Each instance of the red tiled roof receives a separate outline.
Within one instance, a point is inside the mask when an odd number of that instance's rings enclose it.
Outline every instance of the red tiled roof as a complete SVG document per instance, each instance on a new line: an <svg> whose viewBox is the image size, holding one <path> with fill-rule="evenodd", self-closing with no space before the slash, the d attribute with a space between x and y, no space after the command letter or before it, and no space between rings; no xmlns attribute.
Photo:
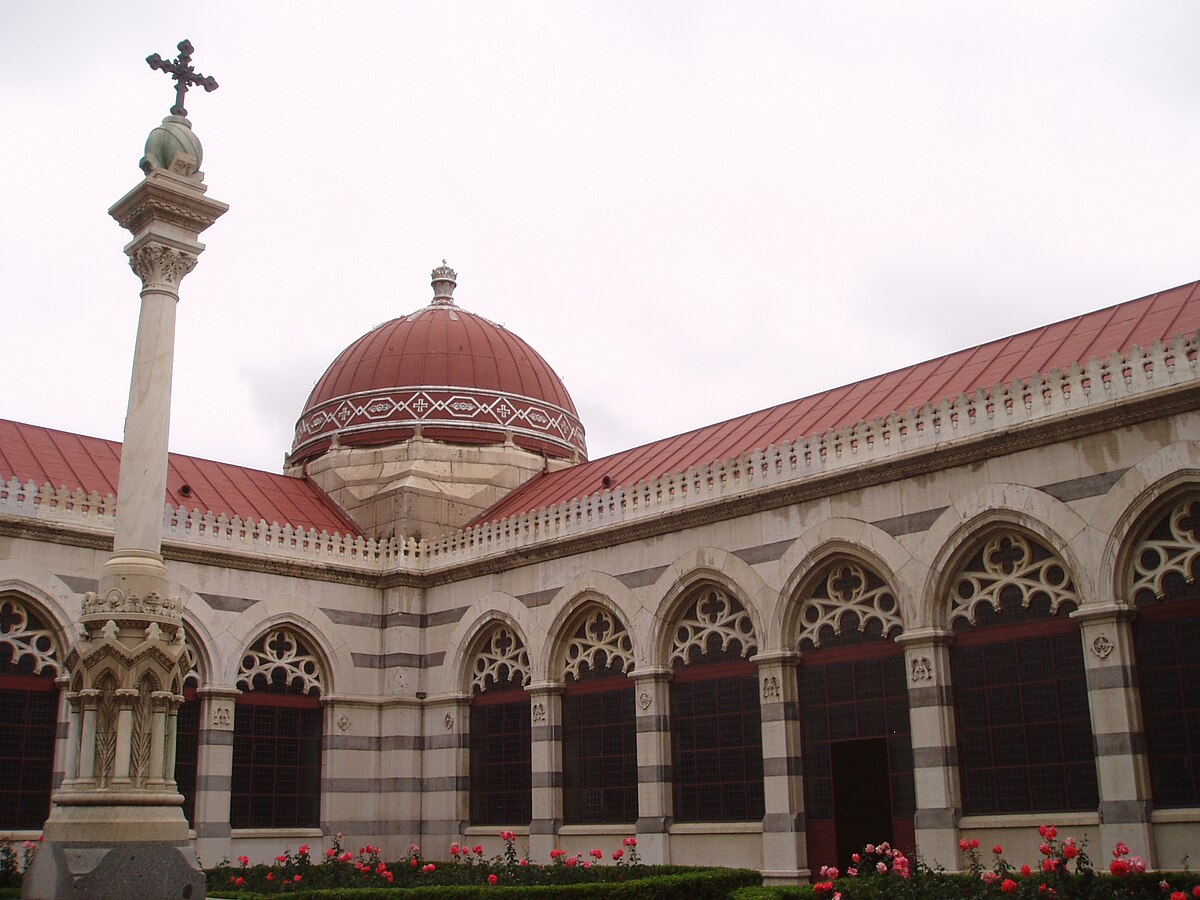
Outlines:
<svg viewBox="0 0 1200 900"><path fill-rule="evenodd" d="M311 481L173 453L169 454L166 502L177 508L181 507L231 516L358 536L358 529ZM22 483L29 481L104 495L117 493L121 443L113 441L0 419L0 478L7 481L16 476ZM191 489L187 497L179 491L185 483Z"/></svg>
<svg viewBox="0 0 1200 900"><path fill-rule="evenodd" d="M606 475L611 487L624 486L848 425L984 389L1087 360L1200 330L1200 282L1195 282L1036 329L701 428L535 478L475 519L474 525L550 506L598 492Z"/></svg>

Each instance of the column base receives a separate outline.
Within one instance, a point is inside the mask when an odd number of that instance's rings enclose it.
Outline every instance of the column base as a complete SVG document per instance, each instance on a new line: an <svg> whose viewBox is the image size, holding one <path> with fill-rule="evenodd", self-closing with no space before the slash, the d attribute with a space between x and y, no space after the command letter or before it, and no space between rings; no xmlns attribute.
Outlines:
<svg viewBox="0 0 1200 900"><path fill-rule="evenodd" d="M76 900L146 900L150 898L181 898L185 900L201 900L206 894L206 878L190 846L156 842L76 842L46 840L39 850L23 881L22 900L53 900L60 897Z"/></svg>

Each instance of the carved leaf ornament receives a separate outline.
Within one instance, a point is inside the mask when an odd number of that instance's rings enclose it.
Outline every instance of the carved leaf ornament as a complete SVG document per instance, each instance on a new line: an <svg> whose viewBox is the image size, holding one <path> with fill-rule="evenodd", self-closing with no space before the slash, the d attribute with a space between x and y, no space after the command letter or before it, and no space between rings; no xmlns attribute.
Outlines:
<svg viewBox="0 0 1200 900"><path fill-rule="evenodd" d="M280 628L268 632L253 645L244 655L239 669L237 684L243 690L265 689L271 687L285 687L291 692L318 697L322 689L321 663L295 632L287 628Z"/></svg>
<svg viewBox="0 0 1200 900"><path fill-rule="evenodd" d="M874 635L886 640L903 630L896 599L890 588L878 575L855 562L843 561L832 566L825 579L816 585L811 596L804 600L800 612L800 633L798 642L801 649L815 649L842 637L852 638L861 635Z"/></svg>
<svg viewBox="0 0 1200 900"><path fill-rule="evenodd" d="M1133 555L1131 592L1136 603L1149 603L1179 591L1186 585L1195 582L1197 564L1200 559L1200 500L1191 495L1178 503L1161 518L1137 546Z"/></svg>
<svg viewBox="0 0 1200 900"><path fill-rule="evenodd" d="M634 667L632 641L624 624L617 620L606 610L597 608L588 612L566 646L564 672L565 677L572 680L580 680L590 673L616 669L626 673Z"/></svg>
<svg viewBox="0 0 1200 900"><path fill-rule="evenodd" d="M1029 609L1035 605L1053 615L1063 603L1077 604L1077 597L1065 563L1052 551L1023 534L1012 530L1005 530L992 535L962 569L952 587L950 625L962 627L978 625L981 606L991 607L989 612L1001 613L1003 607Z"/></svg>
<svg viewBox="0 0 1200 900"><path fill-rule="evenodd" d="M668 664L684 666L701 661L701 657L712 652L727 654L735 653L747 658L757 650L752 620L741 603L718 587L706 587L680 617L675 626Z"/></svg>
<svg viewBox="0 0 1200 900"><path fill-rule="evenodd" d="M59 671L56 643L52 632L16 597L4 597L0 602L0 672L8 665L19 674L43 674L56 675Z"/></svg>
<svg viewBox="0 0 1200 900"><path fill-rule="evenodd" d="M509 686L513 682L523 685L528 684L530 676L530 668L528 654L523 644L509 627L501 625L492 631L476 655L473 668L472 691L480 692Z"/></svg>

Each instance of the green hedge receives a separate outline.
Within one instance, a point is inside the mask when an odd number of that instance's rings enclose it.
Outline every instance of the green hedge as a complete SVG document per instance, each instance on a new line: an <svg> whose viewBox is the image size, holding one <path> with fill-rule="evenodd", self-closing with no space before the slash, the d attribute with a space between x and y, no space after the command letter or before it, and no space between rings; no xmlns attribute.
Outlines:
<svg viewBox="0 0 1200 900"><path fill-rule="evenodd" d="M1039 887L1048 880L1056 891L1056 900L1166 900L1172 891L1183 891L1191 899L1193 890L1200 882L1200 872L1166 872L1134 874L1119 879L1107 874L1092 873L1084 875L1050 878L1035 877L1028 878L1016 877L1017 889L1010 893L1002 892L998 883L988 886L974 876L929 871L917 872L908 880L892 877L841 878L834 883L834 890L841 893L842 900L960 900L966 898L1013 898L1020 900L1046 900ZM830 900L831 893L817 893L811 885L795 886L749 887L736 890L731 896L733 900ZM1163 881L1169 882L1170 890L1165 890L1159 885Z"/></svg>
<svg viewBox="0 0 1200 900"><path fill-rule="evenodd" d="M735 869L701 869L671 874L635 878L627 881L616 881L539 885L429 885L412 887L366 888L338 888L323 890L288 890L285 895L296 900L332 900L337 897L355 900L474 900L481 897L534 898L578 898L582 900L726 900L737 888L761 884L761 874L755 870ZM209 898L231 898L250 900L279 895L224 891L212 884L208 891Z"/></svg>

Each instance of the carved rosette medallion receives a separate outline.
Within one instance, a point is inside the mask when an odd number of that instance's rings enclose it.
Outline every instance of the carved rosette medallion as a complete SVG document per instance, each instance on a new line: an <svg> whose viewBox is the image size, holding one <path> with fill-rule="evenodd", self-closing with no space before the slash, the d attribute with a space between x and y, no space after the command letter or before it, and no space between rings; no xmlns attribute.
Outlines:
<svg viewBox="0 0 1200 900"><path fill-rule="evenodd" d="M1100 634L1093 641L1091 647L1096 656L1102 659L1107 658L1112 652L1115 646L1106 634Z"/></svg>
<svg viewBox="0 0 1200 900"><path fill-rule="evenodd" d="M179 284L186 275L190 273L198 261L197 256L163 244L148 243L130 253L130 266L143 283L143 291L158 291L172 294L177 296Z"/></svg>
<svg viewBox="0 0 1200 900"><path fill-rule="evenodd" d="M643 690L639 696L638 703L642 710L648 710L652 704L652 699L650 693L647 691Z"/></svg>

